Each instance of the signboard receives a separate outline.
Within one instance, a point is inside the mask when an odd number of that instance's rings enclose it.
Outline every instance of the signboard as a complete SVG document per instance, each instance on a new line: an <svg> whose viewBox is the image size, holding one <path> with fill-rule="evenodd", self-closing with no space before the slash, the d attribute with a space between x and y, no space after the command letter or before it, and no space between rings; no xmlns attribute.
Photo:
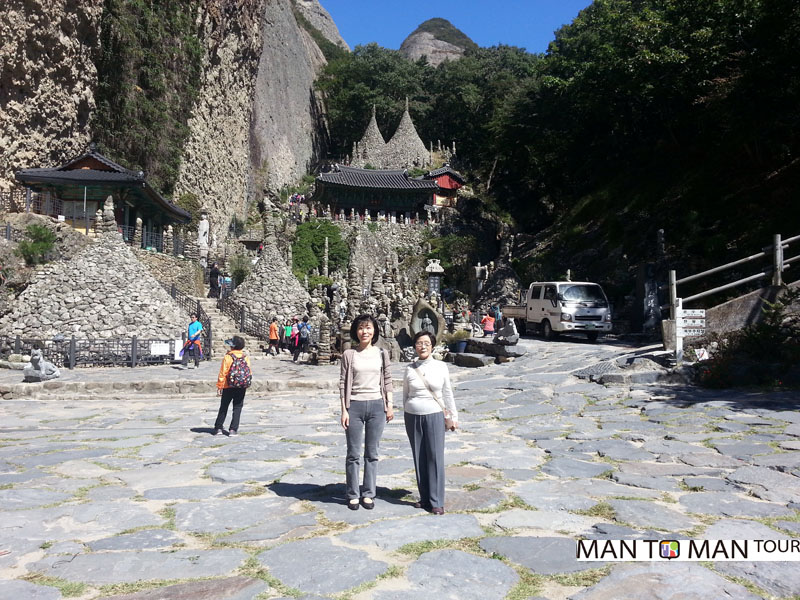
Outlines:
<svg viewBox="0 0 800 600"><path fill-rule="evenodd" d="M685 328L677 327L677 337L697 337L702 336L706 333L706 329L692 328Z"/></svg>
<svg viewBox="0 0 800 600"><path fill-rule="evenodd" d="M678 313L677 317L692 318L706 318L706 309L681 309Z"/></svg>
<svg viewBox="0 0 800 600"><path fill-rule="evenodd" d="M154 356L170 356L170 342L150 342L150 354Z"/></svg>
<svg viewBox="0 0 800 600"><path fill-rule="evenodd" d="M706 324L705 319L695 318L680 318L680 316L677 320L677 327L701 328L705 328Z"/></svg>

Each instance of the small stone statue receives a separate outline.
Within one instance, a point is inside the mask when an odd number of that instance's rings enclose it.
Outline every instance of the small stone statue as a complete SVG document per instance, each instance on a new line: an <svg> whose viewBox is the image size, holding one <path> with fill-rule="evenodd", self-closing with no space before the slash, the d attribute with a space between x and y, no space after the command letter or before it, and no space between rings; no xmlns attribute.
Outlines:
<svg viewBox="0 0 800 600"><path fill-rule="evenodd" d="M422 330L427 331L434 335L436 333L434 328L432 319L426 313L421 320L420 324Z"/></svg>
<svg viewBox="0 0 800 600"><path fill-rule="evenodd" d="M42 351L35 345L31 353L30 365L26 366L23 371L24 382L35 382L48 380L56 378L60 376L60 372L58 368L48 361L44 360Z"/></svg>

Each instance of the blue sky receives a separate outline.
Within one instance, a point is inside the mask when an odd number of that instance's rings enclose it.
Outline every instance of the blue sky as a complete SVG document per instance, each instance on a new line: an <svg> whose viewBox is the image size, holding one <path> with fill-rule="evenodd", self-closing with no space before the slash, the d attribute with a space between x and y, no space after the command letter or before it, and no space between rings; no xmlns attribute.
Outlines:
<svg viewBox="0 0 800 600"><path fill-rule="evenodd" d="M591 0L416 0L319 0L324 8L330 13L345 41L352 47L374 41L385 48L398 49L403 40L422 22L433 17L446 18L481 47L503 44L525 47L529 52L544 52L554 36L554 31L573 20L580 10L591 4Z"/></svg>

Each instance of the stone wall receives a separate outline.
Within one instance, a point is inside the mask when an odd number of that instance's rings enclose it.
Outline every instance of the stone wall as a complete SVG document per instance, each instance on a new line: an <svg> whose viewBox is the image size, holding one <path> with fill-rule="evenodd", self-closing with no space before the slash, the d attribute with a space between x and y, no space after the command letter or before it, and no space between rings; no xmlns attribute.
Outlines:
<svg viewBox="0 0 800 600"><path fill-rule="evenodd" d="M158 281L166 285L174 284L179 291L194 297L205 297L207 290L203 282L203 269L197 261L165 254L152 252L141 249L135 249L134 252L139 260Z"/></svg>
<svg viewBox="0 0 800 600"><path fill-rule="evenodd" d="M0 318L0 335L50 339L59 334L83 339L129 338L135 335L144 338L179 339L187 320L178 306L144 266L116 232L101 234L71 260L47 264L37 271L30 285L17 297L12 311Z"/></svg>
<svg viewBox="0 0 800 600"><path fill-rule="evenodd" d="M60 163L85 151L90 139L89 121L95 106L94 94L97 78L94 60L99 50L98 25L103 8L103 0L3 0L0 10L0 100L0 191L15 185L14 172L22 168L49 166Z"/></svg>

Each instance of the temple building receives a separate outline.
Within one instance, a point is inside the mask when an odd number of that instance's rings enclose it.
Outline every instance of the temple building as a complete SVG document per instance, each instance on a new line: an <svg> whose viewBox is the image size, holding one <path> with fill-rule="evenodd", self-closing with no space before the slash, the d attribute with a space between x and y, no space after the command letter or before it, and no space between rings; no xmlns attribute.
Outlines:
<svg viewBox="0 0 800 600"><path fill-rule="evenodd" d="M375 169L395 169L422 168L431 164L431 153L425 146L418 134L409 113L409 105L407 97L405 109L395 133L387 144L377 125L375 110L373 105L371 118L364 134L359 142L354 143L351 161L351 165L358 168L371 167Z"/></svg>
<svg viewBox="0 0 800 600"><path fill-rule="evenodd" d="M398 216L404 213L410 217L425 210L425 206L433 204L433 196L438 190L437 182L420 178L410 178L406 170L381 170L365 169L336 165L333 171L320 174L316 180L313 202L329 207L333 215L344 213L349 216L352 210L360 215L365 215L367 211L374 216L381 212L386 214L394 212Z"/></svg>
<svg viewBox="0 0 800 600"><path fill-rule="evenodd" d="M429 172L423 176L424 179L435 181L439 189L434 193L433 200L434 205L440 207L455 207L457 203L457 192L465 183L464 177L459 173L451 168L448 163L442 167Z"/></svg>
<svg viewBox="0 0 800 600"><path fill-rule="evenodd" d="M94 225L96 211L101 208L108 195L113 197L116 222L126 238L134 231L137 217L142 219L144 234L160 232L168 225L178 223L188 223L191 219L191 214L167 200L148 184L143 173L127 169L98 153L92 143L88 152L58 167L23 169L15 173L15 178L26 187L26 210L61 218L78 230L88 233Z"/></svg>

